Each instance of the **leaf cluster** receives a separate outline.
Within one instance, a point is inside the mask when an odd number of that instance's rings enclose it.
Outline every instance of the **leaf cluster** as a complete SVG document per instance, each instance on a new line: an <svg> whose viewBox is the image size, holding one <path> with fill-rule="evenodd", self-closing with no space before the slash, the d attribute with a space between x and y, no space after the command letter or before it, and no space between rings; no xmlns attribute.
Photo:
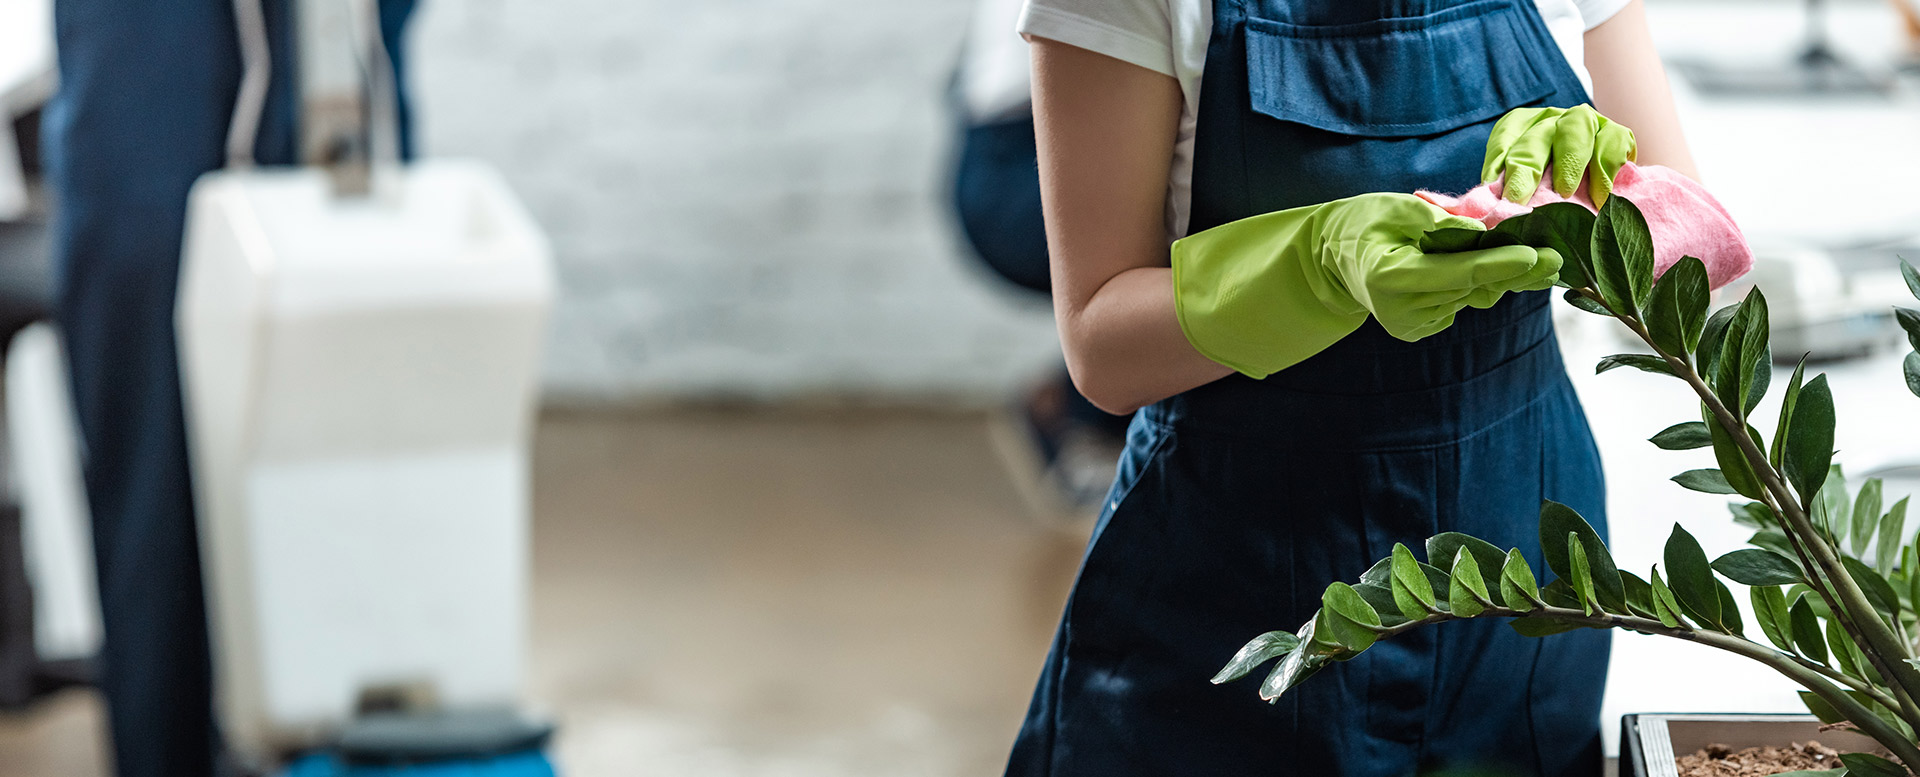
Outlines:
<svg viewBox="0 0 1920 777"><path fill-rule="evenodd" d="M1402 543L1353 583L1331 583L1314 618L1294 632L1272 631L1249 642L1213 680L1229 683L1276 659L1260 688L1270 701L1326 668L1408 630L1455 619L1503 617L1523 636L1542 637L1583 628L1616 628L1687 639L1763 662L1803 685L1808 708L1827 723L1844 722L1872 736L1908 767L1919 767L1920 667L1915 635L1920 633L1920 538L1907 529L1908 498L1886 505L1880 480L1869 479L1852 489L1834 455L1835 403L1824 374L1807 378L1804 357L1784 388L1770 435L1753 426L1755 410L1773 387L1767 300L1757 288L1738 303L1711 313L1705 263L1688 256L1656 276L1651 238L1643 215L1627 197L1615 195L1595 214L1571 203L1544 206L1485 231L1436 229L1422 244L1431 251L1521 244L1554 249L1565 259L1559 281L1571 305L1618 320L1639 338L1650 352L1608 356L1596 371L1629 367L1674 378L1688 385L1697 401L1698 418L1673 424L1649 440L1666 451L1712 450L1712 466L1694 467L1671 479L1693 491L1745 497L1729 506L1734 521L1753 530L1749 546L1712 559L1686 529L1675 524L1661 559L1644 577L1618 568L1604 541L1584 518L1565 505L1545 501L1540 511L1538 556L1449 531L1423 542L1424 560ZM1902 369L1909 389L1920 396L1920 310L1895 310L1913 348ZM1850 756L1836 773L1903 775L1907 768L1872 756ZM1745 587L1762 642L1748 637L1731 583ZM1902 261L1904 281L1920 299L1920 273Z"/></svg>

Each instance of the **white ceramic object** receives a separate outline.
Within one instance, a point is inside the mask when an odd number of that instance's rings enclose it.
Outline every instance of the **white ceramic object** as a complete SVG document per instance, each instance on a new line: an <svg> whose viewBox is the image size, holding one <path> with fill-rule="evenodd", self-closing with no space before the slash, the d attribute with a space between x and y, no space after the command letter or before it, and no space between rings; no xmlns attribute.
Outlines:
<svg viewBox="0 0 1920 777"><path fill-rule="evenodd" d="M528 577L528 452L540 351L554 286L549 247L499 176L479 164L435 160L408 167L376 199L333 199L325 173L316 169L211 173L196 183L190 201L177 319L224 731L240 752L260 758L310 741L352 715L363 692L396 686L428 690L445 707L516 705L523 671Z"/></svg>
<svg viewBox="0 0 1920 777"><path fill-rule="evenodd" d="M25 327L10 343L5 366L5 399L7 442L23 520L22 531L29 577L33 585L36 654L44 661L91 658L100 646L101 628L88 502L81 474L78 437L63 346L54 324L42 322Z"/></svg>

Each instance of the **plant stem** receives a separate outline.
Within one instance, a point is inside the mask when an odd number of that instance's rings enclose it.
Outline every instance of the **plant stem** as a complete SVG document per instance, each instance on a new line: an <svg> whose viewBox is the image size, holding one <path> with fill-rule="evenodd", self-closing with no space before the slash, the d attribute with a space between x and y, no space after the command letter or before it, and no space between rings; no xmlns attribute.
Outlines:
<svg viewBox="0 0 1920 777"><path fill-rule="evenodd" d="M1832 586L1841 606L1833 609L1840 622L1855 640L1871 648L1863 652L1875 663L1891 686L1903 690L1910 699L1920 689L1920 670L1898 659L1912 657L1911 648L1895 635L1845 569L1834 549L1821 539L1801 504L1795 500L1780 475L1749 435L1744 421L1729 410L1687 361L1661 350L1638 319L1615 313L1615 317L1666 361L1673 372L1692 388L1746 458L1790 525L1789 535L1800 535L1817 565ZM1583 288L1578 292L1605 307L1606 303L1593 289ZM1894 659L1879 661L1874 653Z"/></svg>
<svg viewBox="0 0 1920 777"><path fill-rule="evenodd" d="M1850 676L1826 666L1802 657L1782 652L1796 663L1833 681L1849 687L1866 695L1874 701L1883 705L1891 711L1897 711L1901 705L1897 700L1888 695L1888 691L1868 681Z"/></svg>
<svg viewBox="0 0 1920 777"><path fill-rule="evenodd" d="M1472 617L1545 618L1558 622L1598 628L1624 628L1645 633L1686 640L1734 653L1763 663L1820 697L1868 736L1888 748L1909 770L1920 771L1920 748L1901 731L1874 713L1863 704L1828 681L1824 668L1807 667L1805 660L1734 635L1677 627L1669 627L1656 620L1604 612L1594 615L1575 609L1548 606L1529 611L1521 611L1503 607L1491 607ZM1379 639L1387 639L1418 627L1460 618L1447 613L1375 630ZM1885 703L1890 700L1868 689L1860 689L1876 702Z"/></svg>

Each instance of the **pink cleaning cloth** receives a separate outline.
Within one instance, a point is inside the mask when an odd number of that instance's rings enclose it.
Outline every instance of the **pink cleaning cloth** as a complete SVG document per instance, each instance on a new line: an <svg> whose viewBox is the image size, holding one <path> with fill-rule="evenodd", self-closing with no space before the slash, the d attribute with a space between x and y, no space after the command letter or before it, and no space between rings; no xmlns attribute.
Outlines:
<svg viewBox="0 0 1920 777"><path fill-rule="evenodd" d="M1753 260L1752 251L1737 225L1719 202L1701 184L1669 168L1656 165L1640 166L1627 162L1615 177L1613 192L1630 200L1646 218L1654 245L1656 278L1684 256L1695 256L1705 263L1711 287L1717 290L1750 271ZM1421 190L1415 194L1455 215L1481 220L1489 229L1504 220L1548 203L1572 201L1597 211L1583 181L1573 198L1562 198L1546 182L1551 180L1550 172L1527 205L1508 202L1500 197L1501 183L1485 184L1457 197Z"/></svg>

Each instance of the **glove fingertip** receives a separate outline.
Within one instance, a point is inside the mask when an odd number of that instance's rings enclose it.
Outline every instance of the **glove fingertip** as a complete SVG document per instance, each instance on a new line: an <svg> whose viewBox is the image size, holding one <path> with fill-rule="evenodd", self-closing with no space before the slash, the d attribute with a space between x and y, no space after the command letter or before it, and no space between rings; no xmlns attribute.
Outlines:
<svg viewBox="0 0 1920 777"><path fill-rule="evenodd" d="M1519 171L1510 171L1507 176L1502 189L1501 196L1505 201L1518 204L1525 204L1531 200L1538 186L1538 177Z"/></svg>

